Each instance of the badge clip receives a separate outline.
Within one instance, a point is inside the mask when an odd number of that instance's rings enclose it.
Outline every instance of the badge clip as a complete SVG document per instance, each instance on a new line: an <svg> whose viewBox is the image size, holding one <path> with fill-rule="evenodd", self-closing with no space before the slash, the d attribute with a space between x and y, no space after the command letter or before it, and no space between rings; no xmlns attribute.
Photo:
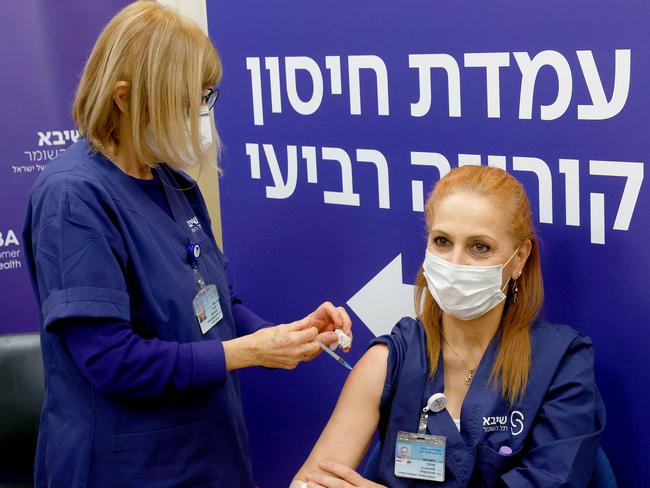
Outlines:
<svg viewBox="0 0 650 488"><path fill-rule="evenodd" d="M198 265L198 260L201 254L201 248L199 244L194 242L190 242L187 247L187 257L192 269L200 289L204 289L206 286L205 282L200 273Z"/></svg>

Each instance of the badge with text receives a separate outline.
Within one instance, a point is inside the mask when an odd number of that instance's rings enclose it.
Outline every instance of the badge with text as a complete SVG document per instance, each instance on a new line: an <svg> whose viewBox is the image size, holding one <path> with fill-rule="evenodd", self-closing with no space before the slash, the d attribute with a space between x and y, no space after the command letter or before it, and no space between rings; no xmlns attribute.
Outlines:
<svg viewBox="0 0 650 488"><path fill-rule="evenodd" d="M219 300L219 293L215 284L211 284L204 287L198 292L193 301L193 307L195 315L199 323L202 333L205 334L222 319L223 314Z"/></svg>
<svg viewBox="0 0 650 488"><path fill-rule="evenodd" d="M395 451L395 468L394 473L396 477L442 482L445 478L445 461L446 437L399 431L397 437Z"/></svg>

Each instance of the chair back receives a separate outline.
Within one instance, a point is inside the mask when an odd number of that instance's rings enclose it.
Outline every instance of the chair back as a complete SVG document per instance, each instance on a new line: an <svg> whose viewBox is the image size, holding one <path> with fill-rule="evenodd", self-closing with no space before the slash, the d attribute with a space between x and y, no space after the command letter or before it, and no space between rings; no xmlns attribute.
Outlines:
<svg viewBox="0 0 650 488"><path fill-rule="evenodd" d="M39 333L34 333L20 334L0 335L0 454L0 487L4 484L33 483L33 467L40 416L44 395L44 378Z"/></svg>
<svg viewBox="0 0 650 488"><path fill-rule="evenodd" d="M613 470L609 461L602 447L599 447L597 455L596 463L589 486L589 488L617 488L617 484Z"/></svg>

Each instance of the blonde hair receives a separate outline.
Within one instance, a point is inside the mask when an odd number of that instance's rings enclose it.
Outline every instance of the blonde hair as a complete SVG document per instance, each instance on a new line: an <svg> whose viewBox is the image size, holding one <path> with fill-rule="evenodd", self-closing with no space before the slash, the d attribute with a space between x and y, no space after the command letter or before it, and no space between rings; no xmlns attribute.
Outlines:
<svg viewBox="0 0 650 488"><path fill-rule="evenodd" d="M130 86L128 116L135 155L142 164L153 167L161 160L170 163L191 159L202 154L199 135L199 122L202 91L218 83L222 74L221 61L211 41L197 24L152 0L141 0L128 5L113 17L97 39L83 72L77 91L73 107L73 117L80 132L97 151L103 148L114 150L120 143L118 130L122 114L114 101L114 86L119 81L127 81ZM155 155L147 139L145 129L148 125L157 147ZM219 153L220 139L212 135ZM191 145L187 139L188 129L191 136Z"/></svg>
<svg viewBox="0 0 650 488"><path fill-rule="evenodd" d="M529 333L530 326L538 316L543 302L543 286L538 239L534 230L529 200L522 185L507 172L497 168L480 166L465 166L453 170L440 180L428 198L425 210L427 226L429 230L435 217L435 204L448 195L458 192L474 193L497 203L503 211L503 218L507 222L514 247L518 249L528 238L532 244L531 252L518 280L517 304L512 302L512 281L509 288L500 326L501 337L496 360L491 373L491 380L494 384L501 378L503 395L512 405L524 392L527 385L531 359L531 349ZM442 311L431 295L421 268L416 279L416 313L424 325L431 375L435 375L441 350Z"/></svg>

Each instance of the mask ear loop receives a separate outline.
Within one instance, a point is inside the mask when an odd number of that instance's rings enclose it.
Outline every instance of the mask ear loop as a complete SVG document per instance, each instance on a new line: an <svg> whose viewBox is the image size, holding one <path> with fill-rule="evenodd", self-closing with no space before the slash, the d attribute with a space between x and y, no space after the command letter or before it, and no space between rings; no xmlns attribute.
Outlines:
<svg viewBox="0 0 650 488"><path fill-rule="evenodd" d="M507 267L517 253L520 249L522 247L518 247L511 256L508 260L503 266L504 268Z"/></svg>
<svg viewBox="0 0 650 488"><path fill-rule="evenodd" d="M505 269L509 264L520 249L520 247L518 247L511 256L505 264L504 264L502 269ZM511 278L509 276L508 279L501 289L501 292L505 294L504 290L507 288ZM517 291L519 290L516 286L516 278L513 282L513 283ZM516 290L515 292L515 298L516 296ZM513 302L517 304L517 301Z"/></svg>
<svg viewBox="0 0 650 488"><path fill-rule="evenodd" d="M175 187L177 186L167 184L164 180L161 179L162 184L167 187L175 191L189 191L193 189L198 186L198 181L201 177L203 169L202 163L199 167L199 173L196 180L192 179L194 183L190 186L186 187ZM170 168L166 164L162 163L158 165L161 166L163 171L165 171L170 175L173 180L176 180Z"/></svg>
<svg viewBox="0 0 650 488"><path fill-rule="evenodd" d="M194 184L188 187L184 188L178 187L178 188L168 184L163 181L162 182L166 187L172 189L176 191L189 191L195 188L198 184L203 172L203 168L204 164L199 164L198 174L196 180L193 180ZM169 175L174 179L174 177L170 169L166 164L161 163L164 171L165 169ZM211 120L210 126L212 131L213 124ZM215 168L216 168L218 172L218 165L214 164ZM212 164L211 162L207 164Z"/></svg>

